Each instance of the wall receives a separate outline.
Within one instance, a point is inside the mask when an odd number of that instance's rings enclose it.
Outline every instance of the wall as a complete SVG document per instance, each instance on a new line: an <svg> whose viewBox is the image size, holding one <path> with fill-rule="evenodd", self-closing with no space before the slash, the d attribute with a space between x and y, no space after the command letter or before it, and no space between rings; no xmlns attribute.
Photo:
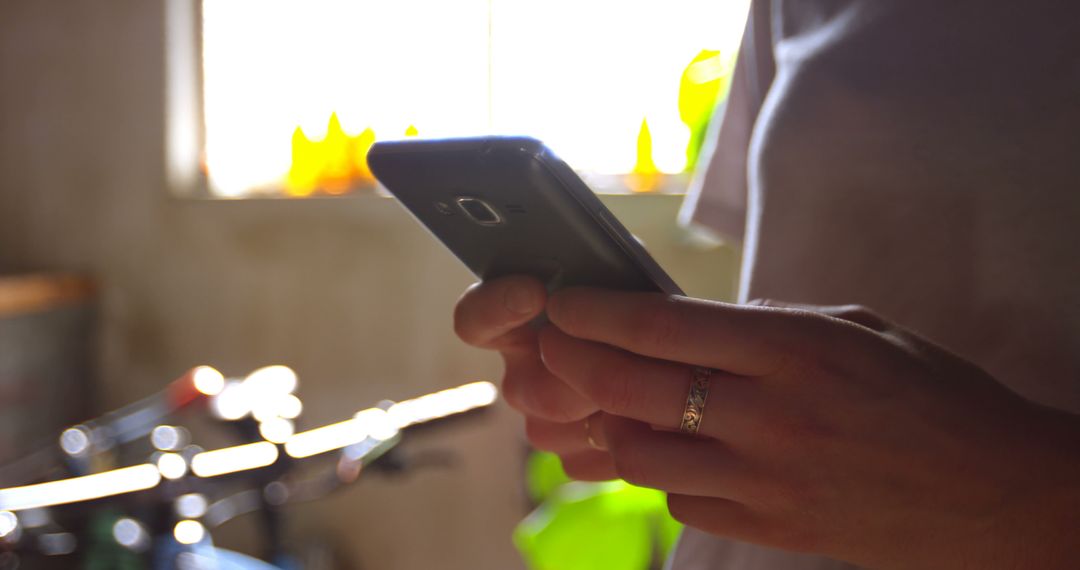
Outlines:
<svg viewBox="0 0 1080 570"><path fill-rule="evenodd" d="M111 407L148 394L194 363L209 363L232 375L269 363L287 363L299 372L308 425L337 420L381 398L401 398L479 378L498 379L501 365L495 357L463 346L451 333L451 306L471 277L391 200L368 195L341 199L229 201L188 200L172 197L164 184L163 3L142 1L6 0L0 8L0 272L35 270L81 271L96 276L101 286L99 407ZM452 449L459 455L453 468L425 471L401 480L366 480L335 499L301 508L295 520L300 533L341 537L363 568L511 568L520 566L508 532L525 511L520 462L525 452L519 419L502 407L488 421L422 437L419 446ZM735 254L730 250L687 247L673 223L678 197L614 198L611 205L646 242L690 293L717 298L730 295ZM227 545L251 549L251 536L225 533Z"/></svg>

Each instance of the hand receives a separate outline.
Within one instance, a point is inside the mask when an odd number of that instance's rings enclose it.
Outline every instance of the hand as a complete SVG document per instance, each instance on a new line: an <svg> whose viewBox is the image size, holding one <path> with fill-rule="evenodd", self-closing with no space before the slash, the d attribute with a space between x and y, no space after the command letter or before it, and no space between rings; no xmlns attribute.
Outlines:
<svg viewBox="0 0 1080 570"><path fill-rule="evenodd" d="M528 323L543 312L546 299L545 288L538 280L522 276L512 276L473 285L460 298L454 314L455 332L468 344L482 348L496 350L502 355L505 367L502 389L503 396L511 406L525 415L527 436L535 447L559 454L566 472L574 478L593 481L615 479L616 474L609 454L591 448L587 432L593 424L585 419L597 412L596 406L549 372L544 366L540 358L536 329Z"/></svg>
<svg viewBox="0 0 1080 570"><path fill-rule="evenodd" d="M546 309L553 325L540 334L541 355L548 369L604 411L603 432L619 475L630 482L669 491L669 509L678 520L708 532L785 549L818 553L875 568L1080 568L1080 431L1076 417L1035 405L1010 392L977 367L861 308L824 308L819 311L759 306L737 306L661 295L576 289L553 294ZM698 438L677 433L690 382L691 365L715 368Z"/></svg>

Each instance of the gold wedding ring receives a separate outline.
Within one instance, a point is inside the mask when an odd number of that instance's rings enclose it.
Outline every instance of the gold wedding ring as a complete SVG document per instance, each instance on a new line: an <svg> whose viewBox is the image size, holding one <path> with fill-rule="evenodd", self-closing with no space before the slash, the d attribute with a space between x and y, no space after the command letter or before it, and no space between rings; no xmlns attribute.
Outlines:
<svg viewBox="0 0 1080 570"><path fill-rule="evenodd" d="M695 366L692 370L692 379L679 431L689 434L696 434L700 427L709 391L711 374L715 371L709 368Z"/></svg>

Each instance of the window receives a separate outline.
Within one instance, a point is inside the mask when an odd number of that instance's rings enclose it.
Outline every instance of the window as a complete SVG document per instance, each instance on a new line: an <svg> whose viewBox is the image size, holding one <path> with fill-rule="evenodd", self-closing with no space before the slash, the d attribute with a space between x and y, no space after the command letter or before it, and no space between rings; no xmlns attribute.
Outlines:
<svg viewBox="0 0 1080 570"><path fill-rule="evenodd" d="M747 0L676 0L664 2L589 0L275 0L202 0L202 24L204 143L203 164L212 193L221 196L338 194L373 185L363 157L372 141L412 135L435 137L483 134L522 134L540 138L583 174L625 186L627 172L639 174L639 190L657 186L656 178L685 171L692 134L724 91L745 18Z"/></svg>

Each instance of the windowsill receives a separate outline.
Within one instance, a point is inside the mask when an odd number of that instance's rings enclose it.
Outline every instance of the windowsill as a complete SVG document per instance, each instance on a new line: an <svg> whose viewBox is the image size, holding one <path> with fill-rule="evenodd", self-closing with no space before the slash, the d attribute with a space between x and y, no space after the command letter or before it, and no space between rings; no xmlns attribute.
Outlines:
<svg viewBox="0 0 1080 570"><path fill-rule="evenodd" d="M618 175L578 173L590 189L600 196L631 196L684 195L689 183L689 176L685 174L661 174L652 179L637 175ZM185 191L173 191L172 196L184 200L197 200L234 202L238 201L261 200L279 201L328 200L371 197L392 197L381 185L364 185L339 193L317 192L302 196L289 195L283 190L268 189L264 191L256 191L236 196L229 196L213 193L204 178L196 188ZM634 191L630 185L647 185L653 189L646 191Z"/></svg>
<svg viewBox="0 0 1080 570"><path fill-rule="evenodd" d="M602 195L646 195L669 194L681 195L685 193L689 183L689 174L658 174L654 180L642 180L643 176L634 174L622 175L606 175L579 173L588 186L596 193ZM645 183L652 188L647 191L634 191L630 185Z"/></svg>

